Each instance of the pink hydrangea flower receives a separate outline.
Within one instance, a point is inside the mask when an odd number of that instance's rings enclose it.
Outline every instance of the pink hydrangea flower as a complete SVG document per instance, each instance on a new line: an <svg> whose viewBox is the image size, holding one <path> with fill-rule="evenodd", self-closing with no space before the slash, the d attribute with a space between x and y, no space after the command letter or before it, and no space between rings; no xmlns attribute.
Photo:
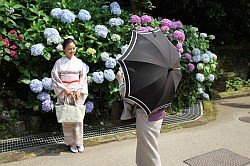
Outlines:
<svg viewBox="0 0 250 166"><path fill-rule="evenodd" d="M3 39L0 41L4 42L7 48L10 46L10 43L8 39Z"/></svg>
<svg viewBox="0 0 250 166"><path fill-rule="evenodd" d="M181 21L177 21L175 22L177 26L177 28L183 28L183 23L182 25Z"/></svg>
<svg viewBox="0 0 250 166"><path fill-rule="evenodd" d="M17 31L15 30L10 30L9 34L10 33L13 34L17 34Z"/></svg>
<svg viewBox="0 0 250 166"><path fill-rule="evenodd" d="M152 31L153 29L153 28L149 26L145 27L147 28L147 31Z"/></svg>
<svg viewBox="0 0 250 166"><path fill-rule="evenodd" d="M148 28L146 27L138 27L137 31L148 31Z"/></svg>
<svg viewBox="0 0 250 166"><path fill-rule="evenodd" d="M16 51L11 51L10 54L12 57L16 56L17 52L16 54Z"/></svg>
<svg viewBox="0 0 250 166"><path fill-rule="evenodd" d="M192 57L191 56L189 53L185 53L184 56L186 59L191 60Z"/></svg>
<svg viewBox="0 0 250 166"><path fill-rule="evenodd" d="M176 30L172 33L174 34L172 35L175 40L184 41L185 39L185 34L182 32L178 30Z"/></svg>
<svg viewBox="0 0 250 166"><path fill-rule="evenodd" d="M16 45L12 45L10 48L14 50L18 47Z"/></svg>
<svg viewBox="0 0 250 166"><path fill-rule="evenodd" d="M141 18L140 17L136 15L132 15L130 18L131 22L136 23L141 23Z"/></svg>
<svg viewBox="0 0 250 166"><path fill-rule="evenodd" d="M141 15L141 21L144 23L148 23L152 22L152 17L147 15L143 15L142 17Z"/></svg>
<svg viewBox="0 0 250 166"><path fill-rule="evenodd" d="M163 19L162 21L161 19L161 24L162 26L166 26L170 27L172 23L172 21L168 19Z"/></svg>
<svg viewBox="0 0 250 166"><path fill-rule="evenodd" d="M176 46L176 49L179 51L177 52L183 53L184 49L183 51L182 43L178 43Z"/></svg>
<svg viewBox="0 0 250 166"><path fill-rule="evenodd" d="M161 29L161 31L168 31L169 29L169 27L167 26L162 26Z"/></svg>
<svg viewBox="0 0 250 166"><path fill-rule="evenodd" d="M18 40L22 40L22 37L20 36L16 36L17 41Z"/></svg>

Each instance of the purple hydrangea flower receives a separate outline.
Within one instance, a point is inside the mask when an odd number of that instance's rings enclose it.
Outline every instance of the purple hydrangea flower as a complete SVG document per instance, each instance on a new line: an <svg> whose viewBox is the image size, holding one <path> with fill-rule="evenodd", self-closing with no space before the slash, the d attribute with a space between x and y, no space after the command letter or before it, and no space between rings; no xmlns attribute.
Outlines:
<svg viewBox="0 0 250 166"><path fill-rule="evenodd" d="M51 10L50 15L55 18L57 19L61 18L62 13L62 9L58 8L55 8Z"/></svg>
<svg viewBox="0 0 250 166"><path fill-rule="evenodd" d="M109 24L112 26L118 26L124 24L124 21L122 19L118 18L112 18L109 20Z"/></svg>
<svg viewBox="0 0 250 166"><path fill-rule="evenodd" d="M130 21L133 23L141 23L141 18L137 15L133 15L130 17Z"/></svg>
<svg viewBox="0 0 250 166"><path fill-rule="evenodd" d="M79 19L83 21L89 21L91 19L91 15L90 14L87 10L81 9L78 14Z"/></svg>
<svg viewBox="0 0 250 166"><path fill-rule="evenodd" d="M49 90L53 90L53 88L52 79L47 77L44 77L42 80L42 84L44 89Z"/></svg>
<svg viewBox="0 0 250 166"><path fill-rule="evenodd" d="M152 17L147 15L143 15L142 17L141 15L141 21L144 23L148 23L152 22Z"/></svg>
<svg viewBox="0 0 250 166"><path fill-rule="evenodd" d="M37 95L37 99L42 100L40 101L44 101L50 99L50 95L46 92L41 92Z"/></svg>
<svg viewBox="0 0 250 166"><path fill-rule="evenodd" d="M31 55L35 56L42 55L44 54L43 50L45 47L41 44L34 44L36 45L32 45L31 48Z"/></svg>
<svg viewBox="0 0 250 166"><path fill-rule="evenodd" d="M198 73L196 74L196 78L199 82L203 82L205 79L204 75L200 73Z"/></svg>
<svg viewBox="0 0 250 166"><path fill-rule="evenodd" d="M33 81L32 79L29 85L31 90L35 93L40 93L42 91L43 87L42 82L41 81L37 79L33 79Z"/></svg>
<svg viewBox="0 0 250 166"><path fill-rule="evenodd" d="M188 66L188 70L192 72L195 68L195 66L191 63L189 63Z"/></svg>
<svg viewBox="0 0 250 166"><path fill-rule="evenodd" d="M92 112L94 108L94 106L93 102L89 101L85 104L86 107L85 112L88 113Z"/></svg>
<svg viewBox="0 0 250 166"><path fill-rule="evenodd" d="M101 56L102 61L107 61L108 57L109 59L109 54L107 52L103 52L102 51Z"/></svg>
<svg viewBox="0 0 250 166"><path fill-rule="evenodd" d="M95 83L101 84L104 80L104 75L102 71L98 72L94 72L92 75L92 78Z"/></svg>
<svg viewBox="0 0 250 166"><path fill-rule="evenodd" d="M177 26L177 28L183 28L183 23L182 25L181 21L177 21L175 22Z"/></svg>
<svg viewBox="0 0 250 166"><path fill-rule="evenodd" d="M113 70L111 69L108 69L104 70L104 78L105 78L109 81L113 81L115 79L115 75Z"/></svg>
<svg viewBox="0 0 250 166"><path fill-rule="evenodd" d="M114 68L116 65L116 60L114 58L110 57L106 60L105 64L106 68Z"/></svg>
<svg viewBox="0 0 250 166"><path fill-rule="evenodd" d="M64 9L62 12L61 17L61 21L64 23L71 23L75 21L75 15L70 11L68 9Z"/></svg>
<svg viewBox="0 0 250 166"><path fill-rule="evenodd" d="M182 43L179 43L176 45L176 50L177 48L178 52L183 53L184 49L183 51L183 47Z"/></svg>
<svg viewBox="0 0 250 166"><path fill-rule="evenodd" d="M185 53L184 56L186 59L191 60L192 58L192 57L189 53Z"/></svg>
<svg viewBox="0 0 250 166"><path fill-rule="evenodd" d="M106 38L108 33L108 29L103 25L99 25L95 26L95 32L97 35L98 36L105 38Z"/></svg>
<svg viewBox="0 0 250 166"><path fill-rule="evenodd" d="M178 30L176 30L172 33L174 34L172 35L175 40L184 41L185 39L185 34L182 32Z"/></svg>
<svg viewBox="0 0 250 166"><path fill-rule="evenodd" d="M47 112L51 111L54 107L53 102L49 99L45 100L42 102L42 110L46 112Z"/></svg>
<svg viewBox="0 0 250 166"><path fill-rule="evenodd" d="M161 21L161 25L164 26L170 27L172 23L172 21L168 19L162 19Z"/></svg>

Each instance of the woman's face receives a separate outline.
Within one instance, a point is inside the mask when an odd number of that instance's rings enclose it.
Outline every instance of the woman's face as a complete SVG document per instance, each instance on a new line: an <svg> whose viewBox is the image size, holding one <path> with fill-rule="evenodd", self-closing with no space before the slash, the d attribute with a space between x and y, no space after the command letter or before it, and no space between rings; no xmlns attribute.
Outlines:
<svg viewBox="0 0 250 166"><path fill-rule="evenodd" d="M74 55L76 51L76 47L74 43L72 42L68 44L67 45L64 49L65 54L67 58L71 59Z"/></svg>

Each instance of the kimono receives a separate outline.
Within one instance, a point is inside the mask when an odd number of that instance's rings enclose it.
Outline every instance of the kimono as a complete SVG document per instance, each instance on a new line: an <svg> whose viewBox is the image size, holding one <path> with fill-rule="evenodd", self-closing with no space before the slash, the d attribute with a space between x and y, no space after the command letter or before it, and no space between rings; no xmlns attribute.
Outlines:
<svg viewBox="0 0 250 166"><path fill-rule="evenodd" d="M55 62L54 66L51 72L51 76L54 88L55 93L57 97L57 103L59 104L63 104L65 100L66 94L65 96L64 90L67 89L71 90L73 92L80 92L80 98L81 99L77 100L77 104L84 104L85 101L87 97L88 93L87 75L86 70L84 64L81 60L74 56L70 59L69 59L65 56L63 56ZM64 136L64 141L66 145L75 146L82 146L83 144L83 122L79 122L77 123L62 123Z"/></svg>

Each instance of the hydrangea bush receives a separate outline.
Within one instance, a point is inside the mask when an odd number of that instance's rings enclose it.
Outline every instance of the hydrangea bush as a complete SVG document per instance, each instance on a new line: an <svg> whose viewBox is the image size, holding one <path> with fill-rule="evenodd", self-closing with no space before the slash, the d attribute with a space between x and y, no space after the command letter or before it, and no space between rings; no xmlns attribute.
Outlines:
<svg viewBox="0 0 250 166"><path fill-rule="evenodd" d="M208 35L205 33L199 33L198 28L188 25L184 25L179 21L172 20L165 18L154 18L148 15L132 15L127 11L123 10L117 2L110 3L106 3L102 1L82 4L67 3L63 2L53 3L50 9L43 9L39 4L28 6L31 12L22 11L23 17L30 21L23 30L20 26L20 30L23 32L22 49L22 58L17 62L20 73L19 83L24 83L29 85L28 93L28 100L26 107L35 109L39 108L47 112L53 110L56 97L52 91L50 73L55 61L63 55L62 47L61 43L66 36L73 36L77 46L76 56L83 60L85 66L88 72L89 94L86 103L86 112L93 114L99 120L108 118L111 103L119 98L118 88L118 84L115 78L115 73L120 69L116 61L125 51L128 47L132 30L139 31L146 31L160 28L177 49L181 62L182 78L173 104L180 108L186 105L191 104L199 100L210 99L209 90L216 76L215 72L217 64L217 58L215 54L209 51L209 40L215 39L213 35Z"/></svg>

